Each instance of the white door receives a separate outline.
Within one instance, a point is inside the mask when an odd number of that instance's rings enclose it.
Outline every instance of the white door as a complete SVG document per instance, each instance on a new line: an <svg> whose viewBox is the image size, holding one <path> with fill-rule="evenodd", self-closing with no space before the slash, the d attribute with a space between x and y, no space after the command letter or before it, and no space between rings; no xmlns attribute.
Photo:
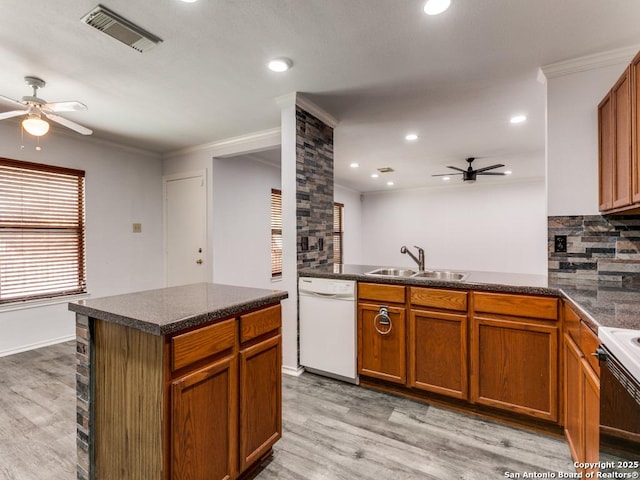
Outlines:
<svg viewBox="0 0 640 480"><path fill-rule="evenodd" d="M206 254L206 224L207 220L206 211L207 198L205 177L204 173L165 177L165 222L167 286L176 286L207 281Z"/></svg>

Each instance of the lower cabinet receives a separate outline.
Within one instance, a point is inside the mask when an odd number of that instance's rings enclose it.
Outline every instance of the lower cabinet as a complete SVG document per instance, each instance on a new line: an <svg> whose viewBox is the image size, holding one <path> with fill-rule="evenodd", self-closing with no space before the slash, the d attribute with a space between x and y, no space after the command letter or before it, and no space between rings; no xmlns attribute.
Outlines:
<svg viewBox="0 0 640 480"><path fill-rule="evenodd" d="M210 479L234 479L237 470L234 445L236 440L237 398L237 386L236 359L232 356L228 356L175 380L171 383L171 471L173 480Z"/></svg>
<svg viewBox="0 0 640 480"><path fill-rule="evenodd" d="M468 399L468 371L467 292L428 288L412 288L410 296L411 300L411 307L409 325L409 387L461 399Z"/></svg>
<svg viewBox="0 0 640 480"><path fill-rule="evenodd" d="M596 464L599 460L600 426L600 390L599 367L592 355L598 344L597 338L580 319L578 315L565 303L563 310L565 329L563 340L564 364L564 391L565 407L564 422L565 434L573 459L580 464ZM579 469L584 474L596 470ZM578 328L565 328L577 324Z"/></svg>
<svg viewBox="0 0 640 480"><path fill-rule="evenodd" d="M557 323L558 314L557 299L509 294L473 292L474 314L472 318L471 349L471 401L478 404L490 406L555 422L559 420L558 358L559 354L558 345L559 329Z"/></svg>
<svg viewBox="0 0 640 480"><path fill-rule="evenodd" d="M358 374L402 385L406 384L406 312L405 308L393 306L367 303L359 303L358 308Z"/></svg>
<svg viewBox="0 0 640 480"><path fill-rule="evenodd" d="M240 448L240 470L245 470L265 455L269 453L272 447L281 436L281 364L282 360L281 336L277 335L254 345L240 350L240 409L239 426Z"/></svg>
<svg viewBox="0 0 640 480"><path fill-rule="evenodd" d="M281 312L279 304L174 336L168 340L170 347L170 371L168 434L169 475L164 475L164 480L232 480L237 478L270 453L273 445L281 436Z"/></svg>

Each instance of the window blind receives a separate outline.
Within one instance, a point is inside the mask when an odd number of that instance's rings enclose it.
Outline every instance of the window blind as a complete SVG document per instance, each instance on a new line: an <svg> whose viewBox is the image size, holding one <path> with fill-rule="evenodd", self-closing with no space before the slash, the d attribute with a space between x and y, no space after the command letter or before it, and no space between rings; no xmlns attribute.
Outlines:
<svg viewBox="0 0 640 480"><path fill-rule="evenodd" d="M333 208L333 249L334 263L341 264L343 263L343 245L344 223L343 215L344 211L344 204L335 202Z"/></svg>
<svg viewBox="0 0 640 480"><path fill-rule="evenodd" d="M271 273L272 277L277 277L282 275L282 195L281 190L273 189L271 191Z"/></svg>
<svg viewBox="0 0 640 480"><path fill-rule="evenodd" d="M82 293L86 291L85 268L84 171L70 169L0 158L0 304L3 303Z"/></svg>

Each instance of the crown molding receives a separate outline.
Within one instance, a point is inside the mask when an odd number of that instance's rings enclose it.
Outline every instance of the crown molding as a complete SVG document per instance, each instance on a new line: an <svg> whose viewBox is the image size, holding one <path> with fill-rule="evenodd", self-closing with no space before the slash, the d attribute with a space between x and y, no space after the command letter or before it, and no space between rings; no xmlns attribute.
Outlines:
<svg viewBox="0 0 640 480"><path fill-rule="evenodd" d="M244 153L249 153L280 146L281 142L281 131L280 127L273 128L209 143L201 145L189 147L164 154L162 158L166 158L199 152L206 152L214 157L226 157Z"/></svg>
<svg viewBox="0 0 640 480"><path fill-rule="evenodd" d="M588 55L546 65L541 67L541 69L547 79L613 65L623 63L629 63L640 49L640 44L634 46L626 47L599 53Z"/></svg>
<svg viewBox="0 0 640 480"><path fill-rule="evenodd" d="M339 122L338 119L299 92L291 92L291 93L280 96L276 98L276 102L281 109L294 106L297 106L319 119L327 125L333 128L335 128Z"/></svg>

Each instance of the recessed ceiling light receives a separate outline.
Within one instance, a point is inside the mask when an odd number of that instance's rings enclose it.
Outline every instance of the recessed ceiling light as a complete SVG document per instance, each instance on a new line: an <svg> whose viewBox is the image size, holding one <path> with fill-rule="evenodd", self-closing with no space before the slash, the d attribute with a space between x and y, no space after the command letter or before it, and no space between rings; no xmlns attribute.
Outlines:
<svg viewBox="0 0 640 480"><path fill-rule="evenodd" d="M194 3L198 0L181 0L185 3Z"/></svg>
<svg viewBox="0 0 640 480"><path fill-rule="evenodd" d="M284 72L288 70L292 67L293 63L290 59L286 58L280 58L272 60L268 63L268 67L271 71L278 72Z"/></svg>
<svg viewBox="0 0 640 480"><path fill-rule="evenodd" d="M379 178L379 174L376 173L372 173L374 174L371 174L371 178Z"/></svg>
<svg viewBox="0 0 640 480"><path fill-rule="evenodd" d="M424 6L424 12L429 15L437 15L442 13L448 9L451 3L451 0L427 0Z"/></svg>
<svg viewBox="0 0 640 480"><path fill-rule="evenodd" d="M353 168L358 168L359 166L359 164L355 162L354 162L350 164L350 167Z"/></svg>
<svg viewBox="0 0 640 480"><path fill-rule="evenodd" d="M513 172L510 170L508 170L503 173L506 175L511 175Z"/></svg>
<svg viewBox="0 0 640 480"><path fill-rule="evenodd" d="M393 186L394 184L394 182L392 181L388 181L386 184L389 186Z"/></svg>
<svg viewBox="0 0 640 480"><path fill-rule="evenodd" d="M451 178L447 176L445 176L441 179L444 181L449 181Z"/></svg>
<svg viewBox="0 0 640 480"><path fill-rule="evenodd" d="M516 115L512 117L511 116L510 123L515 124L522 123L526 121L527 117L524 115Z"/></svg>
<svg viewBox="0 0 640 480"><path fill-rule="evenodd" d="M414 141L418 139L418 135L414 133L410 133L405 136L405 140L410 141Z"/></svg>

